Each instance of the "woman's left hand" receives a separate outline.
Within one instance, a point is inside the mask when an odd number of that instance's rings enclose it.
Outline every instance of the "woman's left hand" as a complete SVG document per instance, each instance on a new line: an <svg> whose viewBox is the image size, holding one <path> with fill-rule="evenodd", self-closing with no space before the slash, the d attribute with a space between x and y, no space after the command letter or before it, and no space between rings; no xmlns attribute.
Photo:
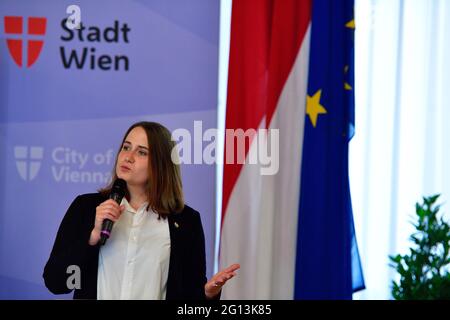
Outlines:
<svg viewBox="0 0 450 320"><path fill-rule="evenodd" d="M234 277L236 274L236 270L240 268L240 264L234 264L220 271L213 276L205 285L205 294L208 299L212 299L213 298L219 294L221 290L223 285L230 279Z"/></svg>

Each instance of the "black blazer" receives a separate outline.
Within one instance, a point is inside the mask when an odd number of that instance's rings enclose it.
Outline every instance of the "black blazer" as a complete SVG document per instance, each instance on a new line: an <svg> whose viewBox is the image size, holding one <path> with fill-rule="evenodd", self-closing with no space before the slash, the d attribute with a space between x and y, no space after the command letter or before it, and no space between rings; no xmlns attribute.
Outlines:
<svg viewBox="0 0 450 320"><path fill-rule="evenodd" d="M91 232L94 227L96 206L108 199L99 193L79 195L70 206L61 223L49 259L44 268L43 277L47 288L54 294L62 294L71 292L66 283L71 274L66 273L69 265L79 265L81 272L81 288L74 290L74 299L97 299L97 284L99 245L93 246L88 244ZM168 218L171 244L166 296L166 300L189 299L205 299L204 286L207 280L206 276L205 243L200 214L186 204L182 212L170 214Z"/></svg>

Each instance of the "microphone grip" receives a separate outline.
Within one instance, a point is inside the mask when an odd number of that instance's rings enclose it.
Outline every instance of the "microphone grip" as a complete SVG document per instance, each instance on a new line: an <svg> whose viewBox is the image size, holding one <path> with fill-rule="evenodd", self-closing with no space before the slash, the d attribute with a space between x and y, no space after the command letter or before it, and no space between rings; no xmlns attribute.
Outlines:
<svg viewBox="0 0 450 320"><path fill-rule="evenodd" d="M121 202L126 193L127 188L125 180L118 178L114 182L112 186L109 198L113 200L120 205ZM114 222L109 219L104 219L102 225L100 236L100 245L104 245L109 237L110 237Z"/></svg>
<svg viewBox="0 0 450 320"><path fill-rule="evenodd" d="M103 245L107 242L106 241L110 236L111 231L113 226L113 221L109 219L105 219L103 222L100 236L101 236L100 240L100 244Z"/></svg>
<svg viewBox="0 0 450 320"><path fill-rule="evenodd" d="M110 199L114 200L116 203L120 205L121 201L122 201L123 195L119 195L118 193L113 193L110 195Z"/></svg>

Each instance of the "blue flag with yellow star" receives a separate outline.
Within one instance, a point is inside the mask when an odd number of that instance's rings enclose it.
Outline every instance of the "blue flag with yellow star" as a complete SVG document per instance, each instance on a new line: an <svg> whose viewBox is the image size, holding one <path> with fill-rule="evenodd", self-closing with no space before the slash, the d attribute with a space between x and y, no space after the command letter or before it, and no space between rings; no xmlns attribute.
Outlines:
<svg viewBox="0 0 450 320"><path fill-rule="evenodd" d="M354 0L331 1L327 0L313 0L309 69L302 162L297 247L295 290L295 299L352 299L352 293L365 287L355 234L349 184L348 155L348 146L354 132L354 21L353 14Z"/></svg>

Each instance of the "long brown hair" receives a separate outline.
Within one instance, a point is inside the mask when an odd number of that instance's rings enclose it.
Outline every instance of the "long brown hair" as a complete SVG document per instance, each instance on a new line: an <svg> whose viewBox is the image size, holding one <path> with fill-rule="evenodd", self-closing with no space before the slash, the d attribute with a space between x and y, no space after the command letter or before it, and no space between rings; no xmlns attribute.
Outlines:
<svg viewBox="0 0 450 320"><path fill-rule="evenodd" d="M119 154L122 148L124 142L130 131L137 127L142 127L146 133L149 147L148 168L148 180L146 188L149 203L147 210L150 208L164 218L166 218L168 214L181 212L184 207L184 200L182 188L181 174L179 165L173 162L171 156L172 151L175 147L175 143L171 138L171 134L169 130L159 123L153 122L139 122L132 125L125 134L116 157L110 184L104 188L98 191L106 196L109 196L113 184L117 177L116 168ZM129 201L129 195L127 192L126 196Z"/></svg>

